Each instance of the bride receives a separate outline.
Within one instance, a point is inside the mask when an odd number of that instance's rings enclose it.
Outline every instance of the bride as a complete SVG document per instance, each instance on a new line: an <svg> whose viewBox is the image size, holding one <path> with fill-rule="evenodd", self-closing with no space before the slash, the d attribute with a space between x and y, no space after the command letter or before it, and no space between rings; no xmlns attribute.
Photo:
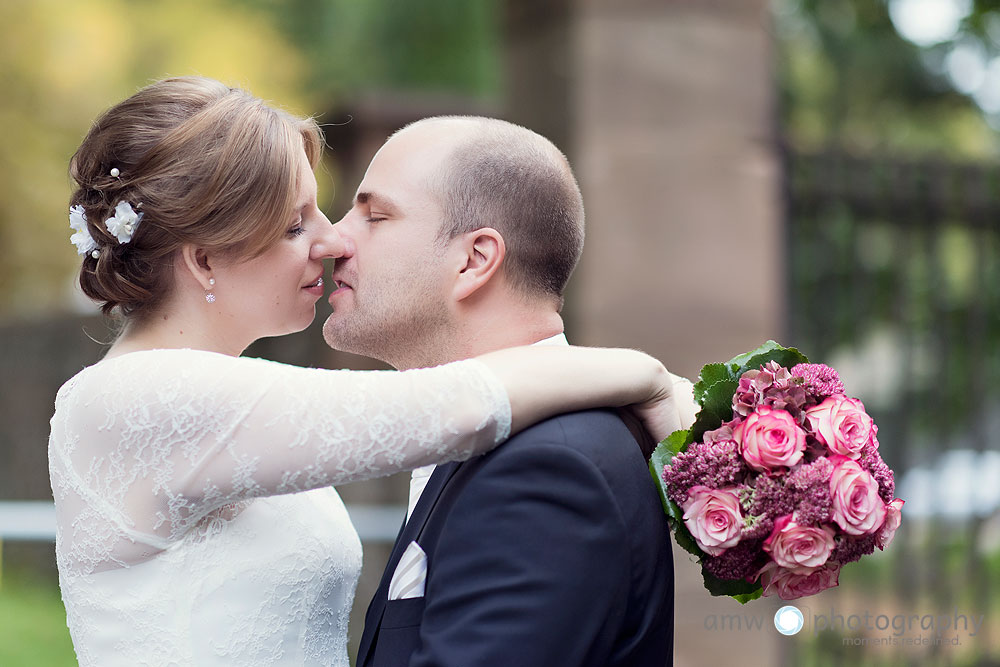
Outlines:
<svg viewBox="0 0 1000 667"><path fill-rule="evenodd" d="M361 545L333 485L478 455L516 432L555 413L605 405L632 405L656 440L680 426L669 375L658 361L635 351L570 348L514 348L434 368L394 373L307 369L239 356L254 339L302 330L312 321L323 290L323 260L345 254L345 242L317 206L314 175L323 142L316 124L272 108L252 96L209 79L180 77L155 83L102 114L72 158L71 238L83 260L79 281L85 293L124 319L121 333L103 360L72 377L58 392L49 443L50 474L57 514L56 555L68 623L81 665L347 665L347 620L361 563Z"/></svg>

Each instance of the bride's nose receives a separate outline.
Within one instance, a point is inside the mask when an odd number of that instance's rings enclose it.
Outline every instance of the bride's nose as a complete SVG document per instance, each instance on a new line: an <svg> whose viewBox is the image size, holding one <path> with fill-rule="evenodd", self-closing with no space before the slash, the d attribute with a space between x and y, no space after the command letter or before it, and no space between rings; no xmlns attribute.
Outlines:
<svg viewBox="0 0 1000 667"><path fill-rule="evenodd" d="M322 233L313 244L311 255L313 259L323 259L348 257L354 254L354 245L352 240L343 236L331 223L327 222L323 229Z"/></svg>

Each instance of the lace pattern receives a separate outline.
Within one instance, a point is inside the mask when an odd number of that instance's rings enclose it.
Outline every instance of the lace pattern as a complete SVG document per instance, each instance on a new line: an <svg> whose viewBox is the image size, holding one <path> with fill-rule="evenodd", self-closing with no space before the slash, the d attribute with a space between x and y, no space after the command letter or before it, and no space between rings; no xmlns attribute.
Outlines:
<svg viewBox="0 0 1000 667"><path fill-rule="evenodd" d="M49 444L50 474L57 513L57 560L69 625L81 664L346 664L346 625L360 564L360 544L337 494L330 486L482 453L509 435L510 407L502 387L486 367L474 360L407 372L304 369L265 361L187 350L160 350L123 355L83 370L59 389Z"/></svg>

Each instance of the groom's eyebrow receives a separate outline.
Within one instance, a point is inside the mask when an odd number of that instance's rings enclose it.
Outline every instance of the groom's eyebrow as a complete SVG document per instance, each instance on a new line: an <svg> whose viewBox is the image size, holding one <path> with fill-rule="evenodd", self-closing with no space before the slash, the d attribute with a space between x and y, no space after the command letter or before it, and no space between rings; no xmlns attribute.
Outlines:
<svg viewBox="0 0 1000 667"><path fill-rule="evenodd" d="M357 192L355 199L357 204L374 206L387 212L394 212L399 209L388 197L371 192Z"/></svg>

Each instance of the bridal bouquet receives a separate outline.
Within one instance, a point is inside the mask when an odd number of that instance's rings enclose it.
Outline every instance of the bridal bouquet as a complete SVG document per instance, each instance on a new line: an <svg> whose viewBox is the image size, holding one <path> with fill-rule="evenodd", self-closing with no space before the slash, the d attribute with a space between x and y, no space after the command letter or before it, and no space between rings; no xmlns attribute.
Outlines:
<svg viewBox="0 0 1000 667"><path fill-rule="evenodd" d="M649 463L678 544L700 558L706 587L712 595L729 595L741 602L776 594L785 601L813 594L837 585L840 567L888 545L901 521L902 500L894 498L894 475L878 454L877 428L859 400L848 397L836 370L821 364L812 364L798 351L772 342L728 362L705 365L693 392L701 408L691 429L674 432L657 447Z"/></svg>

